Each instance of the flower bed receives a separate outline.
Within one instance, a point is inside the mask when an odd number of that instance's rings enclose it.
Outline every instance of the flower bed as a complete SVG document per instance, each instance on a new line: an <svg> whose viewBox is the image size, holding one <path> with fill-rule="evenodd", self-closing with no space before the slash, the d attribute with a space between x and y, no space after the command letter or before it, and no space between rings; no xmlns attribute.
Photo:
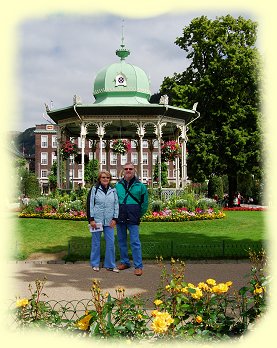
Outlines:
<svg viewBox="0 0 277 348"><path fill-rule="evenodd" d="M267 209L264 207L255 207L251 206L249 207L245 206L242 206L238 207L224 207L223 210L228 211L263 211Z"/></svg>
<svg viewBox="0 0 277 348"><path fill-rule="evenodd" d="M36 288L34 292L30 285L31 294L30 298L18 298L12 309L13 322L18 328L41 327L56 330L60 329L90 337L105 339L114 338L136 339L153 342L162 339L168 340L174 338L191 341L195 340L224 341L238 337L246 333L251 325L262 316L266 308L266 293L268 293L268 278L263 270L266 263L265 251L260 253L250 253L250 260L253 264L251 271L251 278L248 284L232 295L232 281L218 282L214 279L209 278L196 284L187 282L185 278L185 263L171 259L170 268L162 266L161 280L151 310L146 310L143 299L139 296L125 297L125 290L121 287L115 289L115 298L101 289L99 280L94 279L92 284L91 291L92 298L83 309L83 315L78 314L73 319L71 306L63 307L61 313L57 307L53 308L45 301L41 300L45 281L35 281ZM67 309L70 313L68 317L64 315Z"/></svg>
<svg viewBox="0 0 277 348"><path fill-rule="evenodd" d="M177 209L164 209L163 211L157 212L147 213L144 217L143 215L142 221L153 222L177 222L186 221L207 220L220 219L226 216L222 211L217 211L211 208L206 210L203 210L198 208L193 212L188 211L187 208L179 208Z"/></svg>
<svg viewBox="0 0 277 348"><path fill-rule="evenodd" d="M21 218L37 218L46 219L65 220L69 220L86 221L87 219L86 213L83 211L74 211L61 213L55 212L46 212L42 211L42 212L33 213L21 212L18 216Z"/></svg>

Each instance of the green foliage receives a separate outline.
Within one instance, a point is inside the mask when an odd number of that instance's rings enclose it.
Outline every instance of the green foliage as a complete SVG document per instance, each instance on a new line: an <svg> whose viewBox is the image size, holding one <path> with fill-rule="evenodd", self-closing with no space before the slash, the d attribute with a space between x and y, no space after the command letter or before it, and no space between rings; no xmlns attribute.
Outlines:
<svg viewBox="0 0 277 348"><path fill-rule="evenodd" d="M161 87L161 93L169 96L171 103L175 106L187 108L197 101L199 102L198 107L201 117L191 124L188 146L188 175L195 181L202 182L213 173L219 176L226 174L231 178L240 173L249 173L261 176L262 154L261 116L260 110L261 100L259 93L260 79L260 59L259 54L255 46L257 34L257 23L242 17L234 18L229 15L211 20L204 16L193 19L191 23L183 29L183 35L174 42L187 53L186 57L191 63L185 71L165 78ZM236 187L229 185L229 190L236 191Z"/></svg>
<svg viewBox="0 0 277 348"><path fill-rule="evenodd" d="M99 164L98 160L94 159L95 160L90 160L85 166L85 171L84 176L85 182L91 185L93 185L97 180L99 169Z"/></svg>
<svg viewBox="0 0 277 348"><path fill-rule="evenodd" d="M208 197L212 198L217 197L217 199L223 199L224 192L223 191L223 185L222 178L218 176L214 175L213 174L210 178L208 185Z"/></svg>
<svg viewBox="0 0 277 348"><path fill-rule="evenodd" d="M163 202L160 200L154 200L156 201L152 201L151 206L151 211L156 212L158 212L162 210L163 206Z"/></svg>
<svg viewBox="0 0 277 348"><path fill-rule="evenodd" d="M40 194L40 188L38 180L35 174L30 172L29 172L26 168L22 174L22 178L21 182L20 189L22 193L30 198L38 197Z"/></svg>
<svg viewBox="0 0 277 348"><path fill-rule="evenodd" d="M164 162L162 162L161 165L161 183L162 187L167 187L168 183L168 177L167 170L168 168L166 163ZM154 181L158 182L159 180L159 173L158 158L154 168L154 173L153 175Z"/></svg>
<svg viewBox="0 0 277 348"><path fill-rule="evenodd" d="M52 166L50 170L50 173L48 177L48 180L50 184L51 190L56 189L57 185L57 163L58 162L54 161Z"/></svg>

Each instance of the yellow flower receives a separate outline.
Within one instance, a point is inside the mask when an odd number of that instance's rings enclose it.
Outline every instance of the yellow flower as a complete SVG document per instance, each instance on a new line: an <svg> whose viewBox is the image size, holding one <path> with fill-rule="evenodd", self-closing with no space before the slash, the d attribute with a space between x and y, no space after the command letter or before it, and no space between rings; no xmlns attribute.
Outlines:
<svg viewBox="0 0 277 348"><path fill-rule="evenodd" d="M187 294L188 292L188 288L187 287L183 287L182 289L181 287L181 292Z"/></svg>
<svg viewBox="0 0 277 348"><path fill-rule="evenodd" d="M200 299L203 295L203 293L201 289L197 288L195 288L196 292L195 293L191 293L191 297L195 299Z"/></svg>
<svg viewBox="0 0 277 348"><path fill-rule="evenodd" d="M212 285L212 286L216 285L216 281L213 279L210 278L206 280L206 282L208 285Z"/></svg>
<svg viewBox="0 0 277 348"><path fill-rule="evenodd" d="M24 307L28 305L28 299L24 298L22 299L18 299L16 302L16 307Z"/></svg>
<svg viewBox="0 0 277 348"><path fill-rule="evenodd" d="M228 287L225 283L219 283L219 284L215 286L214 285L212 289L213 293L220 294L227 292L229 288Z"/></svg>
<svg viewBox="0 0 277 348"><path fill-rule="evenodd" d="M158 310L154 310L151 312L151 316L156 317L159 312Z"/></svg>
<svg viewBox="0 0 277 348"><path fill-rule="evenodd" d="M198 315L195 319L196 322L200 324L203 320L201 316Z"/></svg>
<svg viewBox="0 0 277 348"><path fill-rule="evenodd" d="M231 281L229 281L225 283L228 287L232 286L233 282Z"/></svg>
<svg viewBox="0 0 277 348"><path fill-rule="evenodd" d="M256 295L261 294L266 291L265 287L261 287L260 285L256 284L255 287L254 294Z"/></svg>
<svg viewBox="0 0 277 348"><path fill-rule="evenodd" d="M210 287L205 283L204 282L200 282L198 285L198 289L199 288L203 290L208 292L209 290L210 292Z"/></svg>
<svg viewBox="0 0 277 348"><path fill-rule="evenodd" d="M155 305L158 306L164 302L159 299L156 299L154 302Z"/></svg>
<svg viewBox="0 0 277 348"><path fill-rule="evenodd" d="M89 326L89 322L92 317L92 315L87 315L81 319L78 322L77 320L76 326L81 330L87 330Z"/></svg>
<svg viewBox="0 0 277 348"><path fill-rule="evenodd" d="M142 319L142 315L140 314L138 314L137 317L139 320Z"/></svg>
<svg viewBox="0 0 277 348"><path fill-rule="evenodd" d="M170 291L171 288L170 285L166 285L165 289L168 291Z"/></svg>
<svg viewBox="0 0 277 348"><path fill-rule="evenodd" d="M165 333L168 329L168 328L174 321L170 314L167 312L158 312L157 310L157 312L154 319L152 325L151 323L151 327L155 333Z"/></svg>

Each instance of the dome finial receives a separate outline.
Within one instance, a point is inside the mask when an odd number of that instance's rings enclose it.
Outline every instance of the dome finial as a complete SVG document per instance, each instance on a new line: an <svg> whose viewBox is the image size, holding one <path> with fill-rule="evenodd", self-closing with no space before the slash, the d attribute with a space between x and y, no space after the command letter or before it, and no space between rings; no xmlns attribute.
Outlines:
<svg viewBox="0 0 277 348"><path fill-rule="evenodd" d="M129 57L130 52L129 50L125 48L124 39L124 19L122 19L122 31L121 44L121 48L117 50L116 51L116 55L122 60L124 60L128 55Z"/></svg>

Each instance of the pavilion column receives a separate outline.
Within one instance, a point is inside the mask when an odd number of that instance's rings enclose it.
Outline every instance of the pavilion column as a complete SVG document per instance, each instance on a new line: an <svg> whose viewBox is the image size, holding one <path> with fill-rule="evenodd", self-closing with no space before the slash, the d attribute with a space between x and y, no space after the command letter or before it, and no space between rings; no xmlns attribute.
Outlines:
<svg viewBox="0 0 277 348"><path fill-rule="evenodd" d="M61 189L61 171L62 161L60 151L60 146L62 139L62 134L61 127L57 127L57 188L60 189Z"/></svg>
<svg viewBox="0 0 277 348"><path fill-rule="evenodd" d="M104 122L100 121L96 123L95 123L97 127L97 135L98 135L100 140L99 141L99 166L101 172L103 169L103 140L105 133L105 129L106 125L111 123L112 122L108 122L102 123Z"/></svg>
<svg viewBox="0 0 277 348"><path fill-rule="evenodd" d="M140 120L140 123L138 127L138 132L140 144L140 177L142 183L143 181L143 138L145 134L145 130L144 126Z"/></svg>
<svg viewBox="0 0 277 348"><path fill-rule="evenodd" d="M188 139L186 134L187 130L187 126L185 125L183 125L180 127L181 131L180 140L182 152L181 159L181 185L183 189L186 186L187 182L187 151L186 147L187 141Z"/></svg>
<svg viewBox="0 0 277 348"><path fill-rule="evenodd" d="M85 186L85 181L84 176L85 166L84 162L85 152L85 142L87 131L87 129L84 122L82 122L81 125L81 158L81 162L82 180L82 188L86 187Z"/></svg>
<svg viewBox="0 0 277 348"><path fill-rule="evenodd" d="M162 127L167 124L165 123L160 123L160 122L156 125L155 126L155 132L158 142L158 181L159 189L163 188L162 187L161 180L161 154L162 136Z"/></svg>
<svg viewBox="0 0 277 348"><path fill-rule="evenodd" d="M180 169L179 162L179 158L178 156L175 160L175 180L176 188L177 190L180 186Z"/></svg>

